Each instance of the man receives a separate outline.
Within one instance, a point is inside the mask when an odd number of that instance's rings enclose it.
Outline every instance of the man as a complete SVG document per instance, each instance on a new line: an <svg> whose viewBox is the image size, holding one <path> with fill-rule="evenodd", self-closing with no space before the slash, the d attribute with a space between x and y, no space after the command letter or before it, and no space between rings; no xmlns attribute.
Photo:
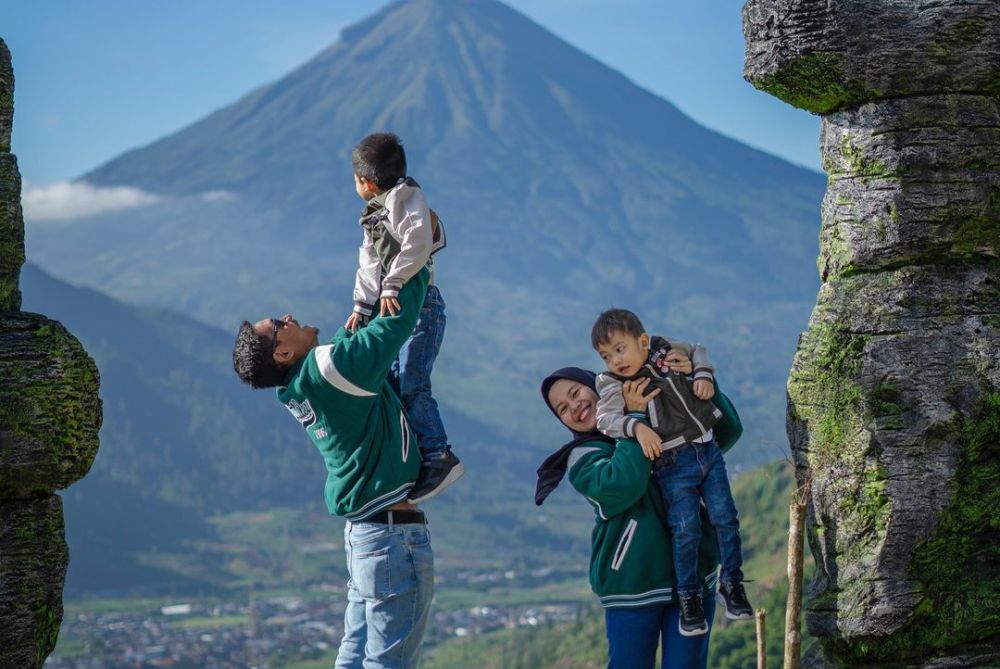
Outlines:
<svg viewBox="0 0 1000 669"><path fill-rule="evenodd" d="M346 517L345 548L350 576L344 633L335 666L339 669L409 669L419 664L420 648L433 593L433 557L424 513L406 500L420 469L420 454L399 399L386 379L396 355L413 330L427 289L428 271L424 268L403 287L398 297L401 308L395 315L379 316L355 333L340 329L327 345L319 345L317 327L302 326L290 315L241 324L233 351L234 369L243 381L256 388L277 387L277 397L304 427L326 462L325 500L331 514Z"/></svg>

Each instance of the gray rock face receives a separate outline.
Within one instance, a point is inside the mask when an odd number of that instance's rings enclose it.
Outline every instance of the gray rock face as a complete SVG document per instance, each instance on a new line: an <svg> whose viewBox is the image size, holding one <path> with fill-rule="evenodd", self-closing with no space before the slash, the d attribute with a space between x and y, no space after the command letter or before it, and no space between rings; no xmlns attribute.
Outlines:
<svg viewBox="0 0 1000 669"><path fill-rule="evenodd" d="M36 314L9 312L0 319L0 472L0 499L28 498L66 487L86 474L96 456L102 413L98 396L99 378L97 368L76 339L59 323Z"/></svg>
<svg viewBox="0 0 1000 669"><path fill-rule="evenodd" d="M58 323L39 315L22 313L18 280L24 260L24 233L20 202L21 181L15 157L9 152L13 104L13 77L7 45L0 39L0 669L40 668L55 646L62 617L62 591L69 558L65 540L61 499L53 492L81 478L89 469L96 454L102 415L98 393L99 379L97 367L77 340Z"/></svg>
<svg viewBox="0 0 1000 669"><path fill-rule="evenodd" d="M0 39L0 153L10 152L13 109L13 101L14 79L9 50L4 42Z"/></svg>
<svg viewBox="0 0 1000 669"><path fill-rule="evenodd" d="M20 200L21 182L15 155L0 151L0 313L7 311L17 311L21 305L21 295L18 286L20 271L25 259L24 254L24 230Z"/></svg>
<svg viewBox="0 0 1000 669"><path fill-rule="evenodd" d="M793 105L821 114L876 99L949 92L1000 95L1000 33L996 29L1000 19L1000 4L987 0L749 0L744 7L744 33L746 41L745 78L756 86Z"/></svg>
<svg viewBox="0 0 1000 669"><path fill-rule="evenodd" d="M45 659L55 646L63 613L62 592L68 560L68 552L65 540L61 498L54 494L35 500L0 501L0 621L0 666L7 668L41 667Z"/></svg>
<svg viewBox="0 0 1000 669"><path fill-rule="evenodd" d="M808 332L802 336L789 381L788 431L800 479L811 470L810 543L819 568L807 604L807 625L821 643L807 657L805 667L1000 667L1000 524L996 521L1000 500L1000 27L1000 3L968 0L891 2L869 0L749 0L744 10L748 81L797 106L824 114L820 148L830 184L822 206L819 269L823 281Z"/></svg>

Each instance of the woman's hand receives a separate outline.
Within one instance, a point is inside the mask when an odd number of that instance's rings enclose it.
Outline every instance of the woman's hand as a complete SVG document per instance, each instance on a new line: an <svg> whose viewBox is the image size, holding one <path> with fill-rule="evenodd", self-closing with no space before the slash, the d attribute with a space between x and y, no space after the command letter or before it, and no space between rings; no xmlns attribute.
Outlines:
<svg viewBox="0 0 1000 669"><path fill-rule="evenodd" d="M651 391L648 395L644 395L645 390L648 386L650 382L650 378L643 378L623 382L622 390L628 411L642 412L645 411L649 401L657 396L662 390L658 388Z"/></svg>
<svg viewBox="0 0 1000 669"><path fill-rule="evenodd" d="M678 351L672 349L667 353L666 360L671 370L687 375L691 374L693 370L693 366L690 358Z"/></svg>

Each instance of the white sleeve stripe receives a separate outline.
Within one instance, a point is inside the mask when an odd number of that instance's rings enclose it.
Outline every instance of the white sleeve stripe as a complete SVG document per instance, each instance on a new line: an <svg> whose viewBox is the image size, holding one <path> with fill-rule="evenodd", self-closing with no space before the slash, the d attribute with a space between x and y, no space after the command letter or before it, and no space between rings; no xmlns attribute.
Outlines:
<svg viewBox="0 0 1000 669"><path fill-rule="evenodd" d="M580 459L585 455L592 452L601 450L597 447L575 447L570 453L567 459L567 471L571 470Z"/></svg>
<svg viewBox="0 0 1000 669"><path fill-rule="evenodd" d="M315 353L316 359L319 370L325 380L337 389L347 394L360 397L370 397L376 394L366 390L354 384L344 377L337 369L332 358L332 345L316 346Z"/></svg>

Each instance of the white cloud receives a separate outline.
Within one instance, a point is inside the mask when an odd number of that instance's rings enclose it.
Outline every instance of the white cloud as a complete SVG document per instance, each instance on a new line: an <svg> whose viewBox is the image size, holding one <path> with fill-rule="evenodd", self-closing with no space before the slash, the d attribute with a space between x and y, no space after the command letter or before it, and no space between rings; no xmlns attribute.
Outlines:
<svg viewBox="0 0 1000 669"><path fill-rule="evenodd" d="M49 185L36 187L25 181L21 199L25 218L28 223L66 221L106 212L128 209L153 204L160 200L159 196L131 187L97 187L84 182L73 182L62 181Z"/></svg>
<svg viewBox="0 0 1000 669"><path fill-rule="evenodd" d="M233 192L224 190L214 190L201 193L198 197L202 200L208 202L225 201L229 201L237 199L237 194Z"/></svg>

